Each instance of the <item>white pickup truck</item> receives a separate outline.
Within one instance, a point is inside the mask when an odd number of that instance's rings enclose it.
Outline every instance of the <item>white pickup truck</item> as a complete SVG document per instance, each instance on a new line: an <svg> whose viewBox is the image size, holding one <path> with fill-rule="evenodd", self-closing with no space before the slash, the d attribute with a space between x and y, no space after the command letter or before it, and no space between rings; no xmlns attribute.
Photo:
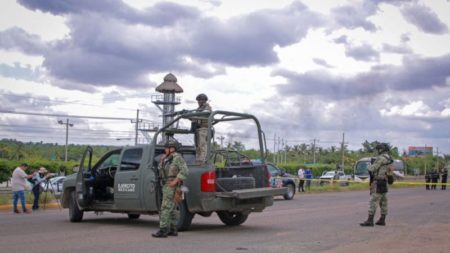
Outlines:
<svg viewBox="0 0 450 253"><path fill-rule="evenodd" d="M334 183L332 182L337 181L342 185L347 185L350 183L348 182L351 178L352 177L345 175L346 174L342 171L338 171L333 170L333 171L325 171L319 179L319 184L322 185L326 183Z"/></svg>

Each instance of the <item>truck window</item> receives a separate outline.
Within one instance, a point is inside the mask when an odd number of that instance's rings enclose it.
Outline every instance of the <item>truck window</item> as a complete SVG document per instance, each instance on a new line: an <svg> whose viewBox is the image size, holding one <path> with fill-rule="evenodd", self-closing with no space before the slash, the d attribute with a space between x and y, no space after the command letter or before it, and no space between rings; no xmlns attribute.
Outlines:
<svg viewBox="0 0 450 253"><path fill-rule="evenodd" d="M142 156L143 151L142 148L135 148L133 149L129 149L124 151L122 158L122 160L120 166L120 171L127 171L138 170L141 162Z"/></svg>

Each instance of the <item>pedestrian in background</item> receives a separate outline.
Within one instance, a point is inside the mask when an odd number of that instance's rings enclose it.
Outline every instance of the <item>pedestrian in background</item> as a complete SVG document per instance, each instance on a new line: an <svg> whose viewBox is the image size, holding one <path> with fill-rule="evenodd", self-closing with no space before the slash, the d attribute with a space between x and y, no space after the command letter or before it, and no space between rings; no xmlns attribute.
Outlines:
<svg viewBox="0 0 450 253"><path fill-rule="evenodd" d="M430 190L430 186L431 178L430 172L427 171L425 174L425 180L426 186L426 190Z"/></svg>
<svg viewBox="0 0 450 253"><path fill-rule="evenodd" d="M39 201L41 189L41 183L46 181L47 179L48 181L48 172L45 167L40 167L39 171L37 173L36 172L32 178L33 186L32 191L34 196L33 207L32 205L32 210L38 210L39 208Z"/></svg>
<svg viewBox="0 0 450 253"><path fill-rule="evenodd" d="M432 190L436 190L436 187L440 177L439 174L439 172L435 169L434 169L431 174L431 188Z"/></svg>
<svg viewBox="0 0 450 253"><path fill-rule="evenodd" d="M442 175L441 180L442 186L441 190L446 190L447 179L448 175L448 168L446 167L444 167L442 171Z"/></svg>
<svg viewBox="0 0 450 253"><path fill-rule="evenodd" d="M310 190L311 182L313 178L312 170L308 168L305 171L304 175L306 182L306 189L309 193Z"/></svg>
<svg viewBox="0 0 450 253"><path fill-rule="evenodd" d="M305 178L304 175L305 171L304 171L303 167L300 167L298 171L299 184L298 188L298 192L302 192L306 191L304 189Z"/></svg>
<svg viewBox="0 0 450 253"><path fill-rule="evenodd" d="M27 183L27 179L33 178L34 174L32 174L28 175L25 171L28 167L27 163L23 163L13 171L11 184L13 195L13 212L16 213L20 213L20 212L17 207L18 200L20 199L23 212L26 213L30 213L30 212L26 207L25 199L25 195L24 191L29 189Z"/></svg>

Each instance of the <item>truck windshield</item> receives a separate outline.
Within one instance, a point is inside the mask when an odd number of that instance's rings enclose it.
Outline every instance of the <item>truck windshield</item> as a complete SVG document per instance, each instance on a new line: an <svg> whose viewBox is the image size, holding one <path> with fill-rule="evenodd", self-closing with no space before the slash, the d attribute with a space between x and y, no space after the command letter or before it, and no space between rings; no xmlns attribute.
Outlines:
<svg viewBox="0 0 450 253"><path fill-rule="evenodd" d="M368 175L368 169L370 165L370 162L368 161L361 161L356 164L355 173L355 175Z"/></svg>

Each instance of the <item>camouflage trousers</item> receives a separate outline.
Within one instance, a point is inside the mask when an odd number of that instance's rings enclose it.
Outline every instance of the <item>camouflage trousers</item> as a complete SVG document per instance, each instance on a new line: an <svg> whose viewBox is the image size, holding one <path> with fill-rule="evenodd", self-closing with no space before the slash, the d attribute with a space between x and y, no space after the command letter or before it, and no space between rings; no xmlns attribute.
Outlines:
<svg viewBox="0 0 450 253"><path fill-rule="evenodd" d="M197 137L196 144L196 161L200 161L204 162L206 160L207 144L207 132L208 128L198 128L197 130L196 139Z"/></svg>
<svg viewBox="0 0 450 253"><path fill-rule="evenodd" d="M174 201L175 188L172 188L167 185L164 185L162 189L163 193L163 197L160 214L160 228L175 228L179 218L179 211L177 210L177 206Z"/></svg>
<svg viewBox="0 0 450 253"><path fill-rule="evenodd" d="M369 205L369 212L368 210L369 215L375 215L378 204L380 206L381 214L383 215L387 215L388 211L388 204L387 193L372 193Z"/></svg>

